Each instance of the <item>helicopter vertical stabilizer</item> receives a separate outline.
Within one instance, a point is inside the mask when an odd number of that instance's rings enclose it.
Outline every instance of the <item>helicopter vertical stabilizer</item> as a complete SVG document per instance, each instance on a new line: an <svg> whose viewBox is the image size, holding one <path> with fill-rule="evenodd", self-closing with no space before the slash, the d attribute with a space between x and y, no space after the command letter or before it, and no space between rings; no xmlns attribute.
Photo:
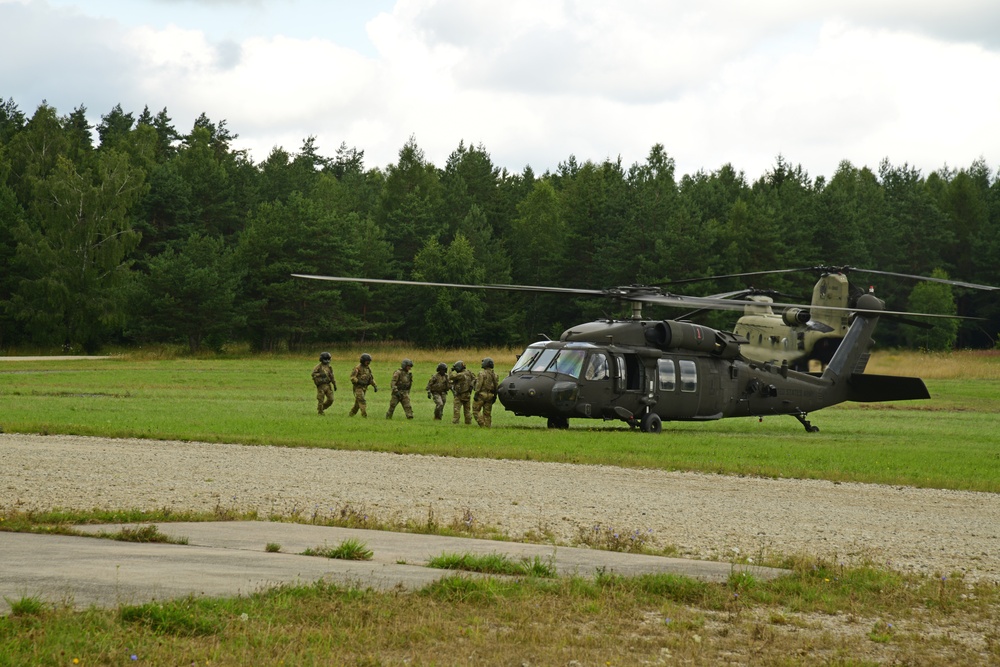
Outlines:
<svg viewBox="0 0 1000 667"><path fill-rule="evenodd" d="M873 341L871 335L878 321L878 315L864 312L859 312L822 374L822 379L830 381L835 385L846 382L859 368L864 369ZM884 309L884 304L872 295L866 294L859 297L857 308L869 311L878 311Z"/></svg>
<svg viewBox="0 0 1000 667"><path fill-rule="evenodd" d="M931 398L921 378L865 374L864 370L870 355L872 342L871 334L878 320L878 315L859 311L847 333L821 377L846 391L844 400L856 402L874 402L927 399ZM871 294L864 294L858 300L857 307L867 310L881 310L884 304Z"/></svg>

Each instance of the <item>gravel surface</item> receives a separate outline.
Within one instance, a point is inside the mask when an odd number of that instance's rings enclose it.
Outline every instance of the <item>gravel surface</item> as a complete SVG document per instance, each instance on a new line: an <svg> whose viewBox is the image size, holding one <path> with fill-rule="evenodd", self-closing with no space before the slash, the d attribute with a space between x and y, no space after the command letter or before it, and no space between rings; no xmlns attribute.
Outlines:
<svg viewBox="0 0 1000 667"><path fill-rule="evenodd" d="M567 464L151 440L0 434L0 510L121 509L213 511L217 508L301 517L337 515L343 508L368 513L382 522L411 520L423 524L431 515L441 524L471 519L482 525L495 526L512 538L545 534L562 544L578 544L582 533L595 529L637 532L654 548L674 547L681 556L725 560L769 554L802 554L853 563L869 559L899 570L944 575L962 571L968 580L1000 582L1000 494L934 490L809 480L782 480Z"/></svg>

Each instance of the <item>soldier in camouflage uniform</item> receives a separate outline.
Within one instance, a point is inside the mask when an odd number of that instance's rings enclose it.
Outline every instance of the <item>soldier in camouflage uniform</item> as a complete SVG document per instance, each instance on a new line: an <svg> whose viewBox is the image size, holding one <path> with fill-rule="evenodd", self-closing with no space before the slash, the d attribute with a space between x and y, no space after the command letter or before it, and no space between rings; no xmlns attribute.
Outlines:
<svg viewBox="0 0 1000 667"><path fill-rule="evenodd" d="M475 419L480 427L490 427L492 407L496 399L499 381L494 371L494 361L488 357L482 360L482 370L476 379L475 386L475 398L472 408Z"/></svg>
<svg viewBox="0 0 1000 667"><path fill-rule="evenodd" d="M331 406L334 400L334 392L337 388L334 374L330 365L331 355L329 352L322 352L319 357L320 363L315 366L311 375L317 390L317 410L319 415L323 416L325 410Z"/></svg>
<svg viewBox="0 0 1000 667"><path fill-rule="evenodd" d="M409 392L412 386L412 375L411 371L413 364L410 359L402 359L401 368L395 371L392 377L391 384L391 395L389 407L386 415L386 419L391 419L394 411L397 404L401 404L407 419L413 419L413 414L409 396Z"/></svg>
<svg viewBox="0 0 1000 667"><path fill-rule="evenodd" d="M370 365L372 358L370 354L365 353L360 356L359 364L352 370L350 378L353 388L355 399L354 404L348 416L353 416L360 410L362 417L367 417L365 393L370 385L376 393L378 389L373 377Z"/></svg>
<svg viewBox="0 0 1000 667"><path fill-rule="evenodd" d="M470 398L475 380L475 376L461 360L454 363L449 379L449 383L454 396L453 403L454 407L453 424L458 424L463 407L464 411L465 424L471 424Z"/></svg>
<svg viewBox="0 0 1000 667"><path fill-rule="evenodd" d="M446 398L449 387L449 379L447 373L447 365L444 363L439 363L436 370L436 373L431 376L427 384L426 389L428 398L433 400L435 405L434 416L434 420L441 420L446 402Z"/></svg>

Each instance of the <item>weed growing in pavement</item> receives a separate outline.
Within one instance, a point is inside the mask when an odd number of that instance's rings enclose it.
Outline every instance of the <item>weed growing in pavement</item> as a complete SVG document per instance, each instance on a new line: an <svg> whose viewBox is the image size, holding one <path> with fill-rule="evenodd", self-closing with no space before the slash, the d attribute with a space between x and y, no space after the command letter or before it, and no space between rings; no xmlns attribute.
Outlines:
<svg viewBox="0 0 1000 667"><path fill-rule="evenodd" d="M110 539L118 541L142 543L165 543L185 545L189 543L187 537L173 538L161 532L156 524L145 524L147 525L126 526L114 532L108 532L102 531L96 534L95 537Z"/></svg>
<svg viewBox="0 0 1000 667"><path fill-rule="evenodd" d="M515 560L507 555L494 553L485 555L475 554L454 554L444 553L439 556L432 558L428 561L428 567L503 575L541 577L557 577L556 569L551 559L542 559L538 557Z"/></svg>
<svg viewBox="0 0 1000 667"><path fill-rule="evenodd" d="M365 543L353 538L347 538L335 547L330 547L326 545L322 547L308 548L301 555L326 557L326 558L346 560L371 560L373 556L373 552L369 549Z"/></svg>

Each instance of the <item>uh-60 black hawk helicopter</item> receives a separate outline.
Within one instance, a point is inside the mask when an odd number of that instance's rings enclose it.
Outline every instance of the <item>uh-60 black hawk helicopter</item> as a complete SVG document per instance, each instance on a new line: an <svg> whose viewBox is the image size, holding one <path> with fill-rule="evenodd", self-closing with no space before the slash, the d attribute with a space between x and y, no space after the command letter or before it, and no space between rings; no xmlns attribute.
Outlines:
<svg viewBox="0 0 1000 667"><path fill-rule="evenodd" d="M954 280L847 266L816 265L808 267L740 273L672 281L662 285L670 286L715 280L756 278L776 274L809 273L818 276L808 308L774 301L784 295L774 291L752 287L733 292L711 295L715 298L742 299L750 301L732 329L734 333L748 340L741 347L741 354L749 360L777 364L788 363L792 369L806 371L815 368L821 369L829 363L849 328L853 311L861 295L873 292L873 287L862 287L848 280L851 273L888 276L917 281L939 283L966 289L996 291L1000 288ZM909 325L931 327L927 321L893 315L886 315ZM693 317L697 313L690 313L682 319ZM919 314L928 318L940 315Z"/></svg>
<svg viewBox="0 0 1000 667"><path fill-rule="evenodd" d="M580 324L564 331L558 340L544 340L528 345L507 377L501 381L498 396L505 409L518 415L547 418L549 428L567 428L573 418L619 420L644 432L660 433L663 421L707 421L733 417L789 415L797 419L809 433L819 431L806 417L811 412L847 401L874 402L930 398L922 379L863 373L874 341L871 336L881 314L920 315L885 310L883 302L871 294L862 294L850 308L830 307L850 314L852 322L822 373L794 371L787 362L777 364L749 359L740 352L749 341L743 336L684 321L641 319L643 303L682 308L741 310L756 303L745 300L676 295L651 286L628 286L599 290L513 285L481 285L292 274L300 278L341 282L544 293L609 298L631 304L632 314L628 319L607 319Z"/></svg>

